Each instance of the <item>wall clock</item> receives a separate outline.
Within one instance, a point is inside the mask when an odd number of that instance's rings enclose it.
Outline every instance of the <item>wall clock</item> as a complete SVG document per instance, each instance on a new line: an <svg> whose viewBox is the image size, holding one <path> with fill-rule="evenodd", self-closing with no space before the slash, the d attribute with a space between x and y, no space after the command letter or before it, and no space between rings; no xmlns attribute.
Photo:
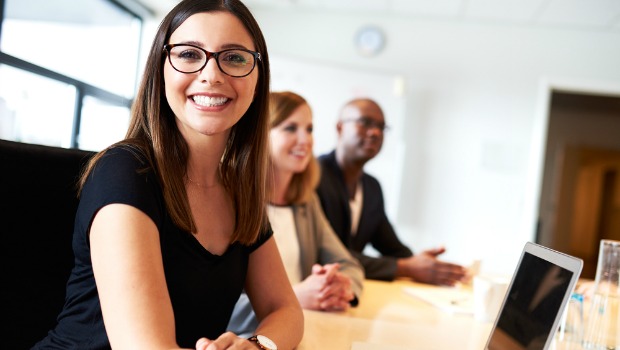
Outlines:
<svg viewBox="0 0 620 350"><path fill-rule="evenodd" d="M355 44L358 50L362 55L367 56L373 56L381 52L384 47L385 43L385 36L383 32L380 28L372 26L364 26L356 32L355 40Z"/></svg>

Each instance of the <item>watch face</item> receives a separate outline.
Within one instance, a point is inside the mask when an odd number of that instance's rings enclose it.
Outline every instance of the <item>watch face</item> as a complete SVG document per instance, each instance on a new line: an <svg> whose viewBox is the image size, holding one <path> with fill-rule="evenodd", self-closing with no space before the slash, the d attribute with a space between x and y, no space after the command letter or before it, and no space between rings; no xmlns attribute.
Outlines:
<svg viewBox="0 0 620 350"><path fill-rule="evenodd" d="M265 336L262 335L258 335L256 336L259 343L261 345L267 349L272 350L277 350L277 347L273 341Z"/></svg>

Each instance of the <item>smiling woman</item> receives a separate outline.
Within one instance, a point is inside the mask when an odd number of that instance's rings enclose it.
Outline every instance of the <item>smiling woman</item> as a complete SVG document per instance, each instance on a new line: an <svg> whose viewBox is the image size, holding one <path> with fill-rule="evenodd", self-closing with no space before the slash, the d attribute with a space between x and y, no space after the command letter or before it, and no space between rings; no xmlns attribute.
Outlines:
<svg viewBox="0 0 620 350"><path fill-rule="evenodd" d="M322 311L342 311L358 304L358 298L362 293L362 282L364 275L361 265L351 255L340 241L327 221L314 192L319 180L319 166L313 154L313 123L312 110L303 97L291 91L270 93L269 174L270 180L268 198L268 215L280 253L284 262L288 278L303 309ZM244 334L253 334L258 324L257 318L247 296L241 295L227 329Z"/></svg>
<svg viewBox="0 0 620 350"><path fill-rule="evenodd" d="M267 111L270 73L266 43L257 22L247 8L239 0L183 0L162 21L153 39L125 138L96 154L86 166L79 182L80 200L75 221L73 244L75 263L67 284L67 302L58 317L58 324L34 349L64 348L95 349L121 348L160 349L188 348L203 350L209 346L221 349L250 349L253 341L292 350L300 341L303 330L303 314L287 279L266 215L266 179ZM226 324L243 289L255 307L260 321L255 340L249 340L226 330ZM240 72L223 71L222 59L239 62L232 52L256 52L246 59L262 58ZM200 60L195 70L176 65L179 57ZM186 46L178 55L174 48ZM269 289L262 285L268 279Z"/></svg>

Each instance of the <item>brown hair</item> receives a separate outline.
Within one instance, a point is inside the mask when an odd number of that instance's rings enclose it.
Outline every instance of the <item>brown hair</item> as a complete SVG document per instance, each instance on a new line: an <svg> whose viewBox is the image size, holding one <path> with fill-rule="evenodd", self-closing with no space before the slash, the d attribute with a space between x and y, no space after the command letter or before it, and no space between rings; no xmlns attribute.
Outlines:
<svg viewBox="0 0 620 350"><path fill-rule="evenodd" d="M184 0L175 6L160 23L145 64L145 70L132 108L130 125L124 140L116 144L129 145L138 149L145 155L158 176L162 189L167 209L176 225L189 232L197 232L184 184L188 154L188 146L177 127L174 115L165 96L163 69L166 57L163 46L167 44L172 33L188 18L196 13L221 11L231 13L242 22L252 38L257 52L261 53L261 59L256 62L259 73L254 99L242 118L232 127L220 165L220 172L223 184L232 198L235 209L236 223L231 242L238 241L244 244L251 244L256 240L260 232L268 227L265 209L266 197L267 145L268 129L267 124L270 80L269 59L265 40L257 22L245 5L238 0ZM91 160L80 181L80 189L98 160L107 151L104 150Z"/></svg>
<svg viewBox="0 0 620 350"><path fill-rule="evenodd" d="M320 167L314 155L311 155L310 162L304 171L293 175L291 182L288 187L285 199L289 204L298 204L307 202L318 185L320 177ZM270 112L269 114L270 128L274 128L287 119L298 108L303 105L308 105L307 101L299 95L290 91L285 91L281 92L272 92L270 95ZM269 171L273 172L273 164L269 156ZM269 184L273 187L273 177L270 172L270 180Z"/></svg>

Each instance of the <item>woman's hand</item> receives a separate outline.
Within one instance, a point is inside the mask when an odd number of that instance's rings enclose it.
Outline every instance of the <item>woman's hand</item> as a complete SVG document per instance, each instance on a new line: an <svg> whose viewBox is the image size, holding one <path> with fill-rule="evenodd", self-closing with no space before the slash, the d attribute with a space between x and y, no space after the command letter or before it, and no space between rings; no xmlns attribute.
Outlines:
<svg viewBox="0 0 620 350"><path fill-rule="evenodd" d="M196 343L196 350L223 350L228 349L251 350L255 350L258 348L256 344L244 338L239 337L235 334L231 332L226 332L218 337L217 339L211 340L207 338L200 338Z"/></svg>
<svg viewBox="0 0 620 350"><path fill-rule="evenodd" d="M340 264L331 264L323 265L315 264L312 269L312 274L300 283L294 286L294 289L302 308L311 310L332 311L339 311L346 310L350 306L349 302L354 299L354 294L351 287L351 281L347 276L339 272Z"/></svg>

